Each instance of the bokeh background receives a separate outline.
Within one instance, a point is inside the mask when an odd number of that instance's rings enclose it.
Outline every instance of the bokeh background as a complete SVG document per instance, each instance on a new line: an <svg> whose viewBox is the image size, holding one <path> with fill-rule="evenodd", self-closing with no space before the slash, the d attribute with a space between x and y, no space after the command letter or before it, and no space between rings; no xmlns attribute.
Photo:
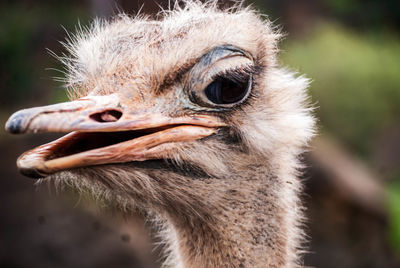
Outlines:
<svg viewBox="0 0 400 268"><path fill-rule="evenodd" d="M396 0L261 0L247 1L282 28L288 37L281 43L281 60L283 64L312 78L311 94L319 121L319 136L312 145L313 151L305 155L308 166L304 179L306 192L303 198L308 210L306 227L309 238L309 252L305 257L305 264L314 267L400 267L400 21L400 2ZM26 150L54 138L50 135L11 136L0 129L0 267L158 267L160 259L157 249L152 251L142 220L136 215L122 216L112 210L69 192L60 195L51 189L37 189L32 181L18 174L15 165L16 157ZM0 125L4 125L9 115L17 109L67 100L63 86L51 78L62 76L60 63L51 56L47 49L62 55L63 49L59 41L65 39L66 31L73 33L77 24L87 25L94 16L107 18L121 10L133 15L141 8L144 13L155 14L162 7L168 7L168 1L90 0L83 1L73 0L44 1L30 0L1 0L0 5ZM229 5L229 1L221 1L222 5Z"/></svg>

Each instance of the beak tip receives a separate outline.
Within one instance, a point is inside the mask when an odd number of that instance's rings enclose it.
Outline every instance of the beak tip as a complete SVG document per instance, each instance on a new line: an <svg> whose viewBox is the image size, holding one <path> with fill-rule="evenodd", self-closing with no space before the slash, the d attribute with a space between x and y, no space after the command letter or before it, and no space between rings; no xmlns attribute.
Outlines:
<svg viewBox="0 0 400 268"><path fill-rule="evenodd" d="M17 162L17 166L19 170L20 173L25 176L35 179L43 178L49 175L42 171L43 167L43 164L38 160L28 154L23 154L18 158Z"/></svg>
<svg viewBox="0 0 400 268"><path fill-rule="evenodd" d="M5 130L10 133L13 134L19 134L24 133L26 128L24 126L23 127L26 116L26 114L25 114L20 111L13 114L8 120L5 125Z"/></svg>
<svg viewBox="0 0 400 268"><path fill-rule="evenodd" d="M25 176L33 179L38 179L43 178L46 176L42 174L35 169L31 169L27 168L28 169L20 168L19 170L21 174Z"/></svg>

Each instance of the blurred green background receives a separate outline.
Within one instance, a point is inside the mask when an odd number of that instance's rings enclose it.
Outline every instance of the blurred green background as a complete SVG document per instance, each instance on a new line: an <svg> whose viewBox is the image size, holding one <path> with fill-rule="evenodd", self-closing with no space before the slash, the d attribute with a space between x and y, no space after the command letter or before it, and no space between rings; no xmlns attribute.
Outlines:
<svg viewBox="0 0 400 268"><path fill-rule="evenodd" d="M320 154L305 156L310 167L305 174L306 193L304 199L308 209L307 232L309 236L310 253L305 256L305 264L315 267L400 267L400 2L396 0L282 0L246 1L265 14L288 35L281 45L281 62L313 80L310 90L319 120L320 140L332 147L314 146ZM83 205L71 194L66 197L50 196L46 193L35 193L32 182L18 174L14 165L17 155L43 142L47 137L12 137L2 131L0 135L1 168L0 207L3 216L0 222L0 267L157 267L157 262L152 261L153 256L143 253L136 233L127 232L123 221L111 222L104 216ZM143 5L142 12L152 14L159 10L158 5L166 7L169 1L147 1L109 0L66 1L2 0L0 4L0 123L4 124L10 114L21 108L58 102L67 99L63 85L51 78L62 76L62 66L48 53L47 49L59 55L64 52L60 42L66 38L66 31L73 32L77 24L87 25L94 16L109 17L121 10L134 15ZM361 168L368 175L359 177L350 188L345 180L351 179L351 172L340 181L334 170L341 169L341 160L349 164L351 170ZM325 155L332 158L327 164L320 160ZM374 190L359 192L370 184ZM224 6L231 1L221 1Z"/></svg>

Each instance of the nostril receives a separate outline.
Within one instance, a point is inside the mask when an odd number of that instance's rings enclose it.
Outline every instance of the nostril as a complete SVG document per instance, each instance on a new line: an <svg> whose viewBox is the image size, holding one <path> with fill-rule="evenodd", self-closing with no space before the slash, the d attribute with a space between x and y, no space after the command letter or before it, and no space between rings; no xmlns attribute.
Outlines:
<svg viewBox="0 0 400 268"><path fill-rule="evenodd" d="M123 113L117 110L106 110L101 112L95 113L90 115L90 118L95 121L102 123L107 122L115 122L117 121L121 118L122 114Z"/></svg>

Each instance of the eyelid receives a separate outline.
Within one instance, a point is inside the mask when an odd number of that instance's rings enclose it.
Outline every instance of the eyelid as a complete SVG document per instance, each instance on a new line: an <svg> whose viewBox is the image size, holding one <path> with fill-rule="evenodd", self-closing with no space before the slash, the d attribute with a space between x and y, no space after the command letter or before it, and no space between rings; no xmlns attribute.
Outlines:
<svg viewBox="0 0 400 268"><path fill-rule="evenodd" d="M219 77L223 78L227 78L233 81L242 82L244 81L242 80L247 80L249 76L254 75L256 72L256 68L251 65L247 65L249 66L239 67L241 66L234 68L225 70L219 73L216 73L213 77L212 75L211 80L215 80Z"/></svg>
<svg viewBox="0 0 400 268"><path fill-rule="evenodd" d="M242 55L238 56L226 57L220 59L201 71L197 76L198 81L203 81L207 84L216 77L239 69L247 69L251 68L254 64L252 60ZM199 85L200 88L203 85Z"/></svg>

